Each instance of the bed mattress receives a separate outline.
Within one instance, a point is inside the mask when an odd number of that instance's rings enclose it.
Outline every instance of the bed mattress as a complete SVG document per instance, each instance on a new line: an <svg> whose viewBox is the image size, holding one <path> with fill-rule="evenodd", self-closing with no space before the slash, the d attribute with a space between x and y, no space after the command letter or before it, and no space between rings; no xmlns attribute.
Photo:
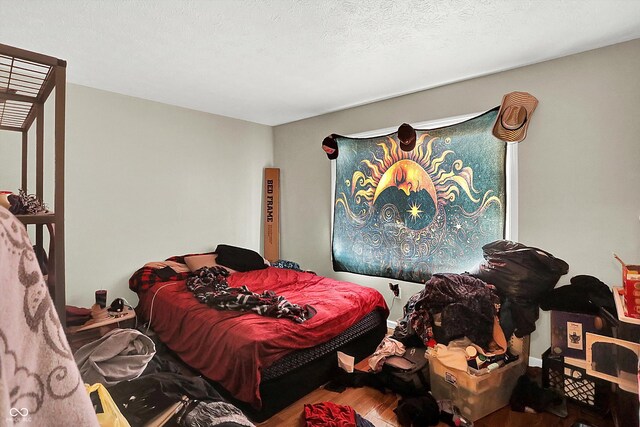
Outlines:
<svg viewBox="0 0 640 427"><path fill-rule="evenodd" d="M262 422L332 379L341 371L337 365L336 350L341 351L354 357L357 362L372 354L387 333L386 313L380 310L375 310L350 328L328 342L313 348L304 350L299 350L274 363L275 371L280 371L280 375L267 379L263 378L272 370L270 368L265 371L260 387L262 399L262 408L258 411L250 406L233 400L238 407L242 408L244 413L255 422ZM287 366L287 360L296 359L299 363L292 363L281 370L277 368L282 364Z"/></svg>
<svg viewBox="0 0 640 427"><path fill-rule="evenodd" d="M386 323L381 310L375 310L367 315L357 323L346 330L337 336L326 342L311 348L296 351L288 354L268 367L263 371L262 380L264 382L272 380L285 375L316 360L317 360L328 354L332 354L342 348L345 344L357 339L378 328L381 323Z"/></svg>
<svg viewBox="0 0 640 427"><path fill-rule="evenodd" d="M225 388L236 399L259 409L262 405L260 386L262 381L277 382L279 378L311 361L333 352L347 341L356 339L380 324L380 314L386 320L388 309L381 294L373 289L304 272L271 267L261 270L231 274L228 278L229 287L245 285L252 291L259 293L270 290L298 305L311 305L317 312L312 318L302 323L296 323L288 319L277 319L244 312L218 311L198 302L187 289L183 280L155 284L145 291L139 293L140 301L137 311L142 318L151 321L151 326L161 340L185 362Z"/></svg>

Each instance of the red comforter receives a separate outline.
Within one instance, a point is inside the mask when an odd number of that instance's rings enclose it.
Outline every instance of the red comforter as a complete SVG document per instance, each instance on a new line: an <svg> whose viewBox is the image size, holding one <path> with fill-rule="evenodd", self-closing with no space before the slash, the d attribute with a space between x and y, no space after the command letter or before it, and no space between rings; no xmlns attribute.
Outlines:
<svg viewBox="0 0 640 427"><path fill-rule="evenodd" d="M377 308L389 313L386 304L381 294L376 290L351 283L338 281L310 273L270 267L262 270L232 273L228 278L229 287L245 285L252 291L259 293L269 289L298 305L310 304L318 313L306 322L299 324L287 319L277 319L246 312L218 311L198 302L190 291L186 289L184 280L156 284L140 294L139 315L148 320L154 296L151 326L161 339L188 364L209 378L220 383L239 400L250 403L257 408L261 407L259 387L262 370L291 351L312 347L328 341L362 319L365 315Z"/></svg>

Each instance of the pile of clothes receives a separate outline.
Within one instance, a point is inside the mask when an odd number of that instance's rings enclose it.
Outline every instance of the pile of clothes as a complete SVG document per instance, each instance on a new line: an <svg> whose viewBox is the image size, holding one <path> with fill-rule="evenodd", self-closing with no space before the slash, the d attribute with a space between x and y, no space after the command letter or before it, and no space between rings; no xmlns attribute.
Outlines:
<svg viewBox="0 0 640 427"><path fill-rule="evenodd" d="M47 206L33 194L27 194L25 190L21 189L17 195L9 191L0 191L0 205L15 215L30 214L36 214L48 211L47 210Z"/></svg>
<svg viewBox="0 0 640 427"><path fill-rule="evenodd" d="M209 383L200 377L186 376L177 372L167 371L162 371L143 375L138 378L121 382L107 389L120 410L131 425L146 425L162 416L163 413L169 412L167 425L171 425L195 427L214 426L237 427L249 427L254 426L237 407L225 401Z"/></svg>
<svg viewBox="0 0 640 427"><path fill-rule="evenodd" d="M468 274L434 274L426 284L423 290L410 298L409 302L405 305L402 319L400 319L392 337L408 345L420 345L432 347L437 343L447 344L450 340L465 336L483 348L488 348L493 340L493 332L495 320L500 306L500 300L494 287Z"/></svg>
<svg viewBox="0 0 640 427"><path fill-rule="evenodd" d="M101 338L78 349L74 356L84 382L92 385L88 389L99 419L109 418L110 423L117 419L121 426L162 425L188 427L219 426L230 427L249 427L254 426L239 409L224 400L216 390L204 379L186 372L184 368L171 360L168 356L157 354L154 342L146 335L135 329L120 329L116 328Z"/></svg>
<svg viewBox="0 0 640 427"><path fill-rule="evenodd" d="M404 308L403 316L394 332L393 337L409 345L421 345L432 347L437 343L447 344L454 339L466 337L483 349L490 352L495 351L496 338L509 337L513 334L521 338L534 331L539 312L539 305L553 289L561 276L568 272L568 263L543 250L507 240L499 240L482 246L485 260L474 272L462 274L435 274L426 282L423 290L410 298Z"/></svg>
<svg viewBox="0 0 640 427"><path fill-rule="evenodd" d="M407 348L400 342L392 338L386 337L378 346L375 352L369 359L370 371L342 372L324 387L327 391L342 392L348 387L372 387L383 393L391 392L398 394L402 397L394 411L400 424L404 426L434 426L441 422L451 426L465 426L467 422L455 409L450 401L437 401L430 392L429 373L428 363L425 354L425 348ZM320 424L306 424L310 425L322 425Z"/></svg>
<svg viewBox="0 0 640 427"><path fill-rule="evenodd" d="M313 404L305 404L303 412L306 427L346 426L361 427L374 427L374 425L355 411L352 407L345 405L341 405L330 402L324 402Z"/></svg>
<svg viewBox="0 0 640 427"><path fill-rule="evenodd" d="M439 420L450 424L455 416L457 426L466 421L456 413L451 402L437 402L429 392L429 387L397 388L398 384L384 367L397 357L403 357L407 348L423 348L445 366L475 375L489 374L493 370L517 360L519 356L509 353L507 337L515 336L521 338L534 331L540 305L568 269L567 263L542 250L506 240L500 240L483 246L485 261L475 272L460 274L442 273L432 275L421 291L410 298L403 310L403 317L399 320L391 338L385 338L369 361L372 372L365 373L343 374L326 387L340 391L340 387L370 386L382 391L391 390L404 396L395 411L401 425L436 425Z"/></svg>

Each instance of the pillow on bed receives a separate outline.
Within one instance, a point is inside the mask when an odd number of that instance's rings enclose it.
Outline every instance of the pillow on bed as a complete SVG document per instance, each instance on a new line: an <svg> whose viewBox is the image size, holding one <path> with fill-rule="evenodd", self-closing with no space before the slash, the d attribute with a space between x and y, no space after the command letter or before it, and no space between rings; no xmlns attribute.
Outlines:
<svg viewBox="0 0 640 427"><path fill-rule="evenodd" d="M217 259L217 263L221 265L240 272L262 269L267 267L265 260L261 255L256 252L251 250L228 245L220 244L216 249Z"/></svg>
<svg viewBox="0 0 640 427"><path fill-rule="evenodd" d="M222 267L227 269L231 274L235 271L223 265L220 265L217 261L217 254L213 253L213 254L190 255L184 258L185 263L191 272L195 272L201 268L206 267L212 268L213 267Z"/></svg>

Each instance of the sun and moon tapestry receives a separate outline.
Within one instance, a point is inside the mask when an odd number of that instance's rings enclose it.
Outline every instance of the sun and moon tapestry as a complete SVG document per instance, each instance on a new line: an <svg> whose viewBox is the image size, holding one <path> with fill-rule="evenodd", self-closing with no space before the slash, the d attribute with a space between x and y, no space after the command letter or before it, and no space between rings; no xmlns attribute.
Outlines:
<svg viewBox="0 0 640 427"><path fill-rule="evenodd" d="M491 133L498 114L497 107L479 116L451 126L425 130L415 130L415 147L407 152L402 148L398 133L363 139L335 136L340 155L336 157L336 177L332 249L334 270L424 283L433 273L470 271L483 260L482 245L504 238L506 210L506 144Z"/></svg>

